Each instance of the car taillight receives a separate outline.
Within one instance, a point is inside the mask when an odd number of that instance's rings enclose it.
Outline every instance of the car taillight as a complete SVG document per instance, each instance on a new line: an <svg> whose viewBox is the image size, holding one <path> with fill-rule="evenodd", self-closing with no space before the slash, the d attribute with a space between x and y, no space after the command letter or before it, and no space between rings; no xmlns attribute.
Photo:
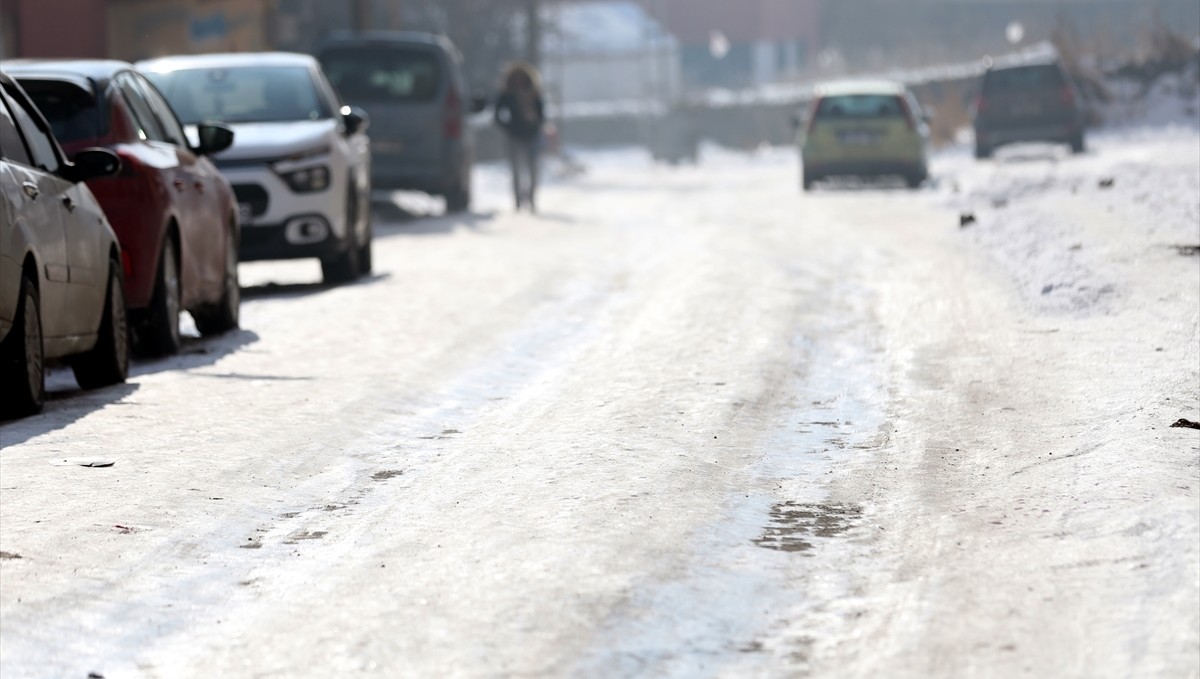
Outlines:
<svg viewBox="0 0 1200 679"><path fill-rule="evenodd" d="M806 135L811 134L816 121L817 115L821 101L821 97L816 97L812 101L808 115L808 119L806 129L805 131Z"/></svg>
<svg viewBox="0 0 1200 679"><path fill-rule="evenodd" d="M904 116L907 124L910 130L916 130L916 122L912 112L905 99L898 97L896 99L900 109Z"/></svg>
<svg viewBox="0 0 1200 679"><path fill-rule="evenodd" d="M457 139L461 137L462 133L462 119L463 105L461 97L455 87L451 87L448 92L444 103L443 114L443 119L444 137L451 139Z"/></svg>
<svg viewBox="0 0 1200 679"><path fill-rule="evenodd" d="M1068 85L1064 85L1060 92L1060 98L1062 103L1069 106L1073 106L1075 102L1075 97L1072 88Z"/></svg>

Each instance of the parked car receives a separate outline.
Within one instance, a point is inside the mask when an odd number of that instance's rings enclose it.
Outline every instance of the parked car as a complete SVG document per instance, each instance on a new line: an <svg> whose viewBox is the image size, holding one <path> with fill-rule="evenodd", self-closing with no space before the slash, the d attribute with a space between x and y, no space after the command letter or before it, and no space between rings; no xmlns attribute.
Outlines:
<svg viewBox="0 0 1200 679"><path fill-rule="evenodd" d="M819 85L815 90L807 115L797 121L802 165L802 187L808 191L817 181L836 176L854 176L869 177L900 176L910 188L916 188L928 178L928 121L912 93L902 84L885 81L844 81Z"/></svg>
<svg viewBox="0 0 1200 679"><path fill-rule="evenodd" d="M41 109L68 154L89 146L101 146L116 152L123 164L118 176L93 179L87 183L103 207L121 243L126 265L125 287L137 350L154 355L175 353L181 345L179 311L189 310L201 335L219 334L238 326L240 299L237 247L240 226L232 188L205 156L224 149L232 142L232 131L216 125L205 126L196 145L190 144L176 115L154 86L126 62L97 60L89 61L6 61L6 68Z"/></svg>
<svg viewBox="0 0 1200 679"><path fill-rule="evenodd" d="M377 189L414 190L445 197L447 211L456 212L470 209L474 140L466 115L484 110L486 99L471 96L461 70L461 54L446 37L417 32L370 32L338 35L321 45L315 54L344 102L362 107L372 118L371 142L373 159L372 184Z"/></svg>
<svg viewBox="0 0 1200 679"><path fill-rule="evenodd" d="M99 204L82 181L117 174L121 162L113 152L102 149L82 149L69 161L54 138L49 125L14 79L0 72L0 389L0 406L7 416L22 416L40 411L45 400L45 368L47 360L68 359L80 386L87 389L123 382L127 377L129 342L123 279L122 254L116 236Z"/></svg>
<svg viewBox="0 0 1200 679"><path fill-rule="evenodd" d="M371 154L365 131L369 122L363 111L342 105L315 59L306 55L283 53L244 53L169 57L137 64L156 83L187 126L200 125L209 120L229 124L237 134L232 148L214 157L217 165L233 185L243 226L240 255L243 261L319 257L326 283L349 282L372 269L372 237L370 203Z"/></svg>
<svg viewBox="0 0 1200 679"><path fill-rule="evenodd" d="M1074 85L1057 60L1049 59L1036 63L1021 63L1009 65L996 65L985 72L974 107L975 154L977 158L989 158L999 146L1020 142L1047 142L1068 144L1074 154L1085 151L1086 115Z"/></svg>

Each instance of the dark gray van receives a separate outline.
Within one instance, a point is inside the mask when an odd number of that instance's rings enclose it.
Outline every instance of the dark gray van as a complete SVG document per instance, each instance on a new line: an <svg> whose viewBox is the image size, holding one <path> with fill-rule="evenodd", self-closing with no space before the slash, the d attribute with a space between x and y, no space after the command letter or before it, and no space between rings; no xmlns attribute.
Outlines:
<svg viewBox="0 0 1200 679"><path fill-rule="evenodd" d="M975 107L973 124L976 138L975 153L977 158L988 158L998 146L1020 142L1054 142L1068 144L1075 154L1085 151L1085 114L1074 85L1057 60L1045 60L1040 62L999 65L989 68L982 78L981 89Z"/></svg>
<svg viewBox="0 0 1200 679"><path fill-rule="evenodd" d="M461 71L461 56L453 44L444 36L418 32L366 32L336 35L322 44L315 55L345 104L362 107L373 121L369 133L371 139L373 188L388 190L416 190L444 197L448 211L464 211L470 207L473 140L466 116L482 108L482 102L473 101Z"/></svg>

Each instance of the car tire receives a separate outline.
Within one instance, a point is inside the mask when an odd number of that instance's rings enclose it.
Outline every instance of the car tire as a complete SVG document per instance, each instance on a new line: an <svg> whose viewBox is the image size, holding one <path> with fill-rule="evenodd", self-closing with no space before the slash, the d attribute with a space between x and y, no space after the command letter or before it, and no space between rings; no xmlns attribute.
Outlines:
<svg viewBox="0 0 1200 679"><path fill-rule="evenodd" d="M326 284L340 284L350 282L358 278L361 272L360 248L357 225L359 208L357 197L352 188L346 197L347 220L346 242L342 251L332 257L322 258L321 263L323 279Z"/></svg>
<svg viewBox="0 0 1200 679"><path fill-rule="evenodd" d="M136 348L138 353L155 356L171 355L178 352L182 343L179 317L182 309L180 276L175 256L174 237L167 234L160 254L152 301L146 317L138 324Z"/></svg>
<svg viewBox="0 0 1200 679"><path fill-rule="evenodd" d="M907 187L914 190L921 187L928 177L928 172L922 172L920 173L906 175L904 179Z"/></svg>
<svg viewBox="0 0 1200 679"><path fill-rule="evenodd" d="M71 366L79 386L85 389L94 389L124 382L128 376L129 356L129 333L122 267L119 261L112 259L109 264L109 276L104 310L95 347L71 361Z"/></svg>
<svg viewBox="0 0 1200 679"><path fill-rule="evenodd" d="M198 330L202 336L218 335L238 327L240 316L240 283L238 275L239 258L236 231L231 230L226 238L222 296L216 303L206 304L192 312L193 318Z"/></svg>
<svg viewBox="0 0 1200 679"><path fill-rule="evenodd" d="M975 152L974 154L975 158L979 160L992 158L993 150L991 147L977 144L975 147Z"/></svg>
<svg viewBox="0 0 1200 679"><path fill-rule="evenodd" d="M359 253L359 269L360 275L366 275L371 273L373 268L373 234L370 222L368 221L366 232L366 241L361 245Z"/></svg>
<svg viewBox="0 0 1200 679"><path fill-rule="evenodd" d="M38 413L42 410L46 398L44 349L40 311L40 298L37 288L27 275L21 277L18 302L13 326L0 348L0 382L7 387L1 406L6 417L22 417Z"/></svg>
<svg viewBox="0 0 1200 679"><path fill-rule="evenodd" d="M802 188L804 192L812 191L816 182L819 178L814 174L804 171L802 177Z"/></svg>
<svg viewBox="0 0 1200 679"><path fill-rule="evenodd" d="M471 202L471 193L469 179L460 179L458 183L445 193L446 209L448 213L460 213L469 211Z"/></svg>
<svg viewBox="0 0 1200 679"><path fill-rule="evenodd" d="M1070 146L1072 153L1077 155L1086 152L1086 145L1084 135L1080 133L1070 139Z"/></svg>

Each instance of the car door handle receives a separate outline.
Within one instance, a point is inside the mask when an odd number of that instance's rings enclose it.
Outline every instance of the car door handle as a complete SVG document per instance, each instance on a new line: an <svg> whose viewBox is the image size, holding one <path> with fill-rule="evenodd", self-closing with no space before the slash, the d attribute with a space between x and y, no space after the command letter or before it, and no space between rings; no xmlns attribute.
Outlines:
<svg viewBox="0 0 1200 679"><path fill-rule="evenodd" d="M204 193L204 184L200 181L196 181L193 185L196 190L200 193Z"/></svg>
<svg viewBox="0 0 1200 679"><path fill-rule="evenodd" d="M177 179L172 183L178 191L184 191L186 184L183 180Z"/></svg>
<svg viewBox="0 0 1200 679"><path fill-rule="evenodd" d="M40 192L36 184L29 182L25 182L21 185L26 196L30 199L36 200L40 194Z"/></svg>
<svg viewBox="0 0 1200 679"><path fill-rule="evenodd" d="M65 208L70 212L74 211L76 206L72 200L69 196L64 196L62 199L62 203Z"/></svg>

